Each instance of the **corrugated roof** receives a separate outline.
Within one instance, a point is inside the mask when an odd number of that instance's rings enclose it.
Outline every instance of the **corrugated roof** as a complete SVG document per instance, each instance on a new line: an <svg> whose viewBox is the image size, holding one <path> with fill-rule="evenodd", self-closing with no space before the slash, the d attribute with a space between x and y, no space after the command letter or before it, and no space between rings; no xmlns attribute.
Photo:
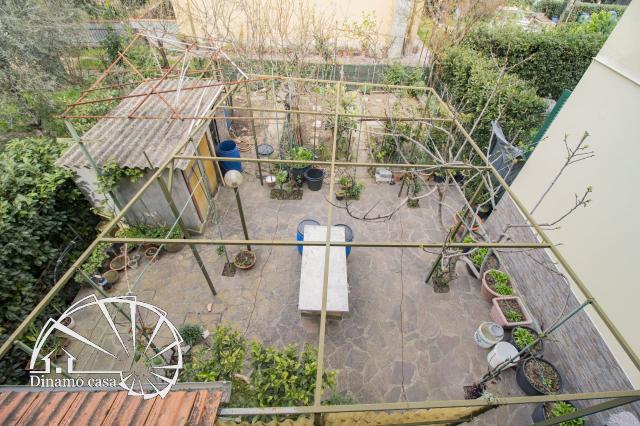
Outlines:
<svg viewBox="0 0 640 426"><path fill-rule="evenodd" d="M8 391L0 392L0 424L5 425L150 425L168 426L197 425L214 425L223 393L221 390L198 389L196 390L171 390L164 399L158 397L147 400L134 396L128 396L126 391L77 391L73 392L59 391Z"/></svg>
<svg viewBox="0 0 640 426"><path fill-rule="evenodd" d="M102 118L89 130L81 138L96 163L101 166L113 158L122 167L146 168L150 166L144 157L143 152L147 153L152 163L157 166L169 158L178 145L186 140L195 120L191 119L126 119ZM175 100L176 92L163 93L166 100L174 106L181 116L205 116L206 109L221 92L222 85L204 88L181 91L176 105ZM172 112L159 96L151 95L136 112L136 116L152 117L159 116L170 116ZM57 160L57 165L65 167L81 167L89 165L79 147L75 143ZM144 97L139 96L123 99L107 116L127 116ZM207 85L213 82L209 79L185 79L181 88ZM169 79L162 82L155 90L159 91L178 88L178 79ZM149 91L157 81L150 81L140 84L130 94L141 94ZM185 168L187 161L176 162L176 168ZM186 155L193 154L193 146L185 150Z"/></svg>

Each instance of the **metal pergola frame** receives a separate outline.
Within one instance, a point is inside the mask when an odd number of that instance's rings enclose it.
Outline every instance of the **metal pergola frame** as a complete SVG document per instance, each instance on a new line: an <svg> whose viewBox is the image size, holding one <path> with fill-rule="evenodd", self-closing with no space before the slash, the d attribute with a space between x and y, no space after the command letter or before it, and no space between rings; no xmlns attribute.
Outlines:
<svg viewBox="0 0 640 426"><path fill-rule="evenodd" d="M480 242L468 243L456 242L448 238L444 241L417 241L333 242L329 226L325 240L315 241L280 240L192 239L181 224L185 238L178 241L189 245L198 260L196 246L203 245L239 246L248 244L258 246L325 246L323 278L322 305L320 314L317 373L313 405L293 407L222 408L221 414L231 416L316 414L369 411L406 410L457 407L484 407L489 408L505 405L573 400L609 399L609 401L579 410L571 416L543 424L552 424L640 400L640 390L630 390L549 395L469 400L431 400L416 402L381 403L321 406L327 312L327 294L331 247L359 247L459 249L480 247L514 249L548 249L586 299L573 314L588 306L592 307L635 366L640 372L640 359L583 282L547 235L485 155L457 118L455 111L430 87L399 86L304 78L246 74L239 70L241 77L233 81L224 81L220 72L221 81L215 84L225 87L226 93L205 115L183 116L168 104L173 111L168 116L140 117L133 111L121 116L105 115L101 116L73 115L74 107L82 105L88 93L112 87L98 86L120 61L133 68L135 74L140 74L126 57L126 52L141 35L137 35L134 39L105 71L62 115L83 152L88 154L69 119L84 118L194 120L194 125L188 139L174 150L170 157L157 167L154 172L133 197L121 208L93 241L3 344L0 348L0 359L15 345L23 350L29 349L18 340L31 324L73 276L100 243L153 243L161 245L177 241L169 238L120 238L109 236L128 211L155 182L161 186L169 204L175 207L162 176L168 167L171 181L173 165L176 160L217 161L240 161L261 164L289 164L297 161L292 160L259 158L256 149L256 158L233 158L182 154L194 135L210 120L218 118L250 120L255 123L254 111L272 113L279 121L286 114L299 114L333 116L333 131L330 161L310 161L310 164L329 166L329 199L333 198L337 167L389 167L449 171L470 169L488 174L495 179L511 198L520 212L538 235L539 242L518 243L510 242ZM336 161L339 116L345 116L367 120L404 120L418 122L438 121L450 123L463 137L462 146L468 145L481 161L481 166L463 163L438 165L431 164L381 163ZM335 108L328 112L255 107L249 106L233 106L227 108L249 112L249 116L236 116L216 115L217 109L222 108L226 98L243 85L249 91L249 84L270 81L292 81L331 85L335 88ZM339 107L342 88L365 85L390 91L410 89L423 92L435 98L446 113L447 117L409 117L375 116L363 114L341 113ZM221 70L218 59L225 56L222 51L206 47L213 52L210 62L211 69ZM144 98L134 110L152 96L162 97L167 91L157 93L153 89L136 97ZM183 55L200 48L194 43L180 42L185 46ZM334 205L328 202L326 223L332 223ZM119 96L97 101L102 102L125 99L132 96ZM171 75L170 70L165 70L154 85ZM539 339L546 337L552 330L541 332ZM98 174L100 168L90 161ZM473 211L468 207L463 215ZM216 291L210 283L214 297ZM208 278L205 268L202 273Z"/></svg>

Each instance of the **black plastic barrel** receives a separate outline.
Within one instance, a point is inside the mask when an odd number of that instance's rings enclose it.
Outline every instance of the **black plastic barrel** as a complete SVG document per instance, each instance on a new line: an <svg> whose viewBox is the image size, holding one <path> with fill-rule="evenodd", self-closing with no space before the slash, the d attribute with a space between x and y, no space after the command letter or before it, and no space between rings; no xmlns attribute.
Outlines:
<svg viewBox="0 0 640 426"><path fill-rule="evenodd" d="M324 171L320 169L315 168L311 168L305 172L305 177L310 191L319 191L322 187L324 176Z"/></svg>

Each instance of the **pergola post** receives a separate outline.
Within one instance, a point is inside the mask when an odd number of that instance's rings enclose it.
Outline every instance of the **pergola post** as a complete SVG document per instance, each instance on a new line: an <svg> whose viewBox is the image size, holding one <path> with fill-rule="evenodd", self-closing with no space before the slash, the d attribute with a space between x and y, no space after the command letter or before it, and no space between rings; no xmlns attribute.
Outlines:
<svg viewBox="0 0 640 426"><path fill-rule="evenodd" d="M259 158L258 145L256 131L255 123L254 114L253 110L249 110L250 116L250 122L256 157L257 159ZM249 89L248 84L244 84L247 101L247 105L250 109L252 106L251 99L251 95ZM262 187L264 185L261 164L260 162L257 162L258 167L259 179Z"/></svg>
<svg viewBox="0 0 640 426"><path fill-rule="evenodd" d="M177 225L185 238L189 239L191 235L184 223L180 212L174 202L166 186L162 177L162 173L159 173L156 179L161 189L164 196L172 211L172 212L176 219ZM216 297L217 293L212 280L197 249L195 244L190 243L189 246L198 265L213 295ZM148 162L152 165L145 151L143 153Z"/></svg>

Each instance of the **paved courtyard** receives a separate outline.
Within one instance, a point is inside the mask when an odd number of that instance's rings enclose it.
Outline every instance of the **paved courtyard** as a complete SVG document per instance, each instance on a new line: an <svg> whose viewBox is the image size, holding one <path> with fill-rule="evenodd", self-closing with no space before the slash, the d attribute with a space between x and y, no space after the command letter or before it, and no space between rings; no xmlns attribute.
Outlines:
<svg viewBox="0 0 640 426"><path fill-rule="evenodd" d="M486 351L476 346L471 337L479 323L489 319L490 304L479 297L479 282L468 274L462 264L458 265L459 278L452 282L449 293L437 293L423 281L435 256L420 249L354 248L348 260L349 312L341 319L327 321L326 368L337 370L337 391L350 393L360 403L456 399L463 398L462 386L473 383L487 371ZM195 323L209 329L222 325L234 326L248 337L275 346L312 344L317 347L319 323L318 317L301 317L297 307L301 259L295 247L254 247L258 262L252 270L237 272L234 277L222 277L225 258L216 253L216 246L198 246L219 295L213 297L189 249L165 254L155 263L150 265L134 287L134 283L147 264L128 272L129 287L139 300L153 304L166 311L173 324ZM327 224L327 184L318 193L305 189L302 201L280 201L270 199L268 187L261 187L250 170L241 189L241 194L251 239L295 239L297 224L304 218L312 218ZM352 227L356 241L441 241L446 232L439 220L437 193L420 201L420 208L403 207L387 222L366 222L351 218L343 208L334 208L333 224L344 223ZM233 193L222 187L215 201L221 224L208 226L205 237L213 238L242 239L242 231ZM371 215L388 212L399 202L397 185L379 184L363 176L365 189L361 200L353 204L354 210L364 212L380 200ZM491 424L513 424L513 416L528 416L532 408L522 407L516 410L502 408L486 415ZM85 315L77 319L76 332L98 338L105 331L104 323ZM491 386L493 392L500 396L519 395L512 372L506 372L501 382ZM454 208L460 207L460 200L452 190L445 190L445 203ZM98 358L77 358L81 368L97 366ZM124 279L112 291L113 295L125 295L129 289ZM444 210L444 225L450 226L453 214ZM229 247L231 255L240 247Z"/></svg>

